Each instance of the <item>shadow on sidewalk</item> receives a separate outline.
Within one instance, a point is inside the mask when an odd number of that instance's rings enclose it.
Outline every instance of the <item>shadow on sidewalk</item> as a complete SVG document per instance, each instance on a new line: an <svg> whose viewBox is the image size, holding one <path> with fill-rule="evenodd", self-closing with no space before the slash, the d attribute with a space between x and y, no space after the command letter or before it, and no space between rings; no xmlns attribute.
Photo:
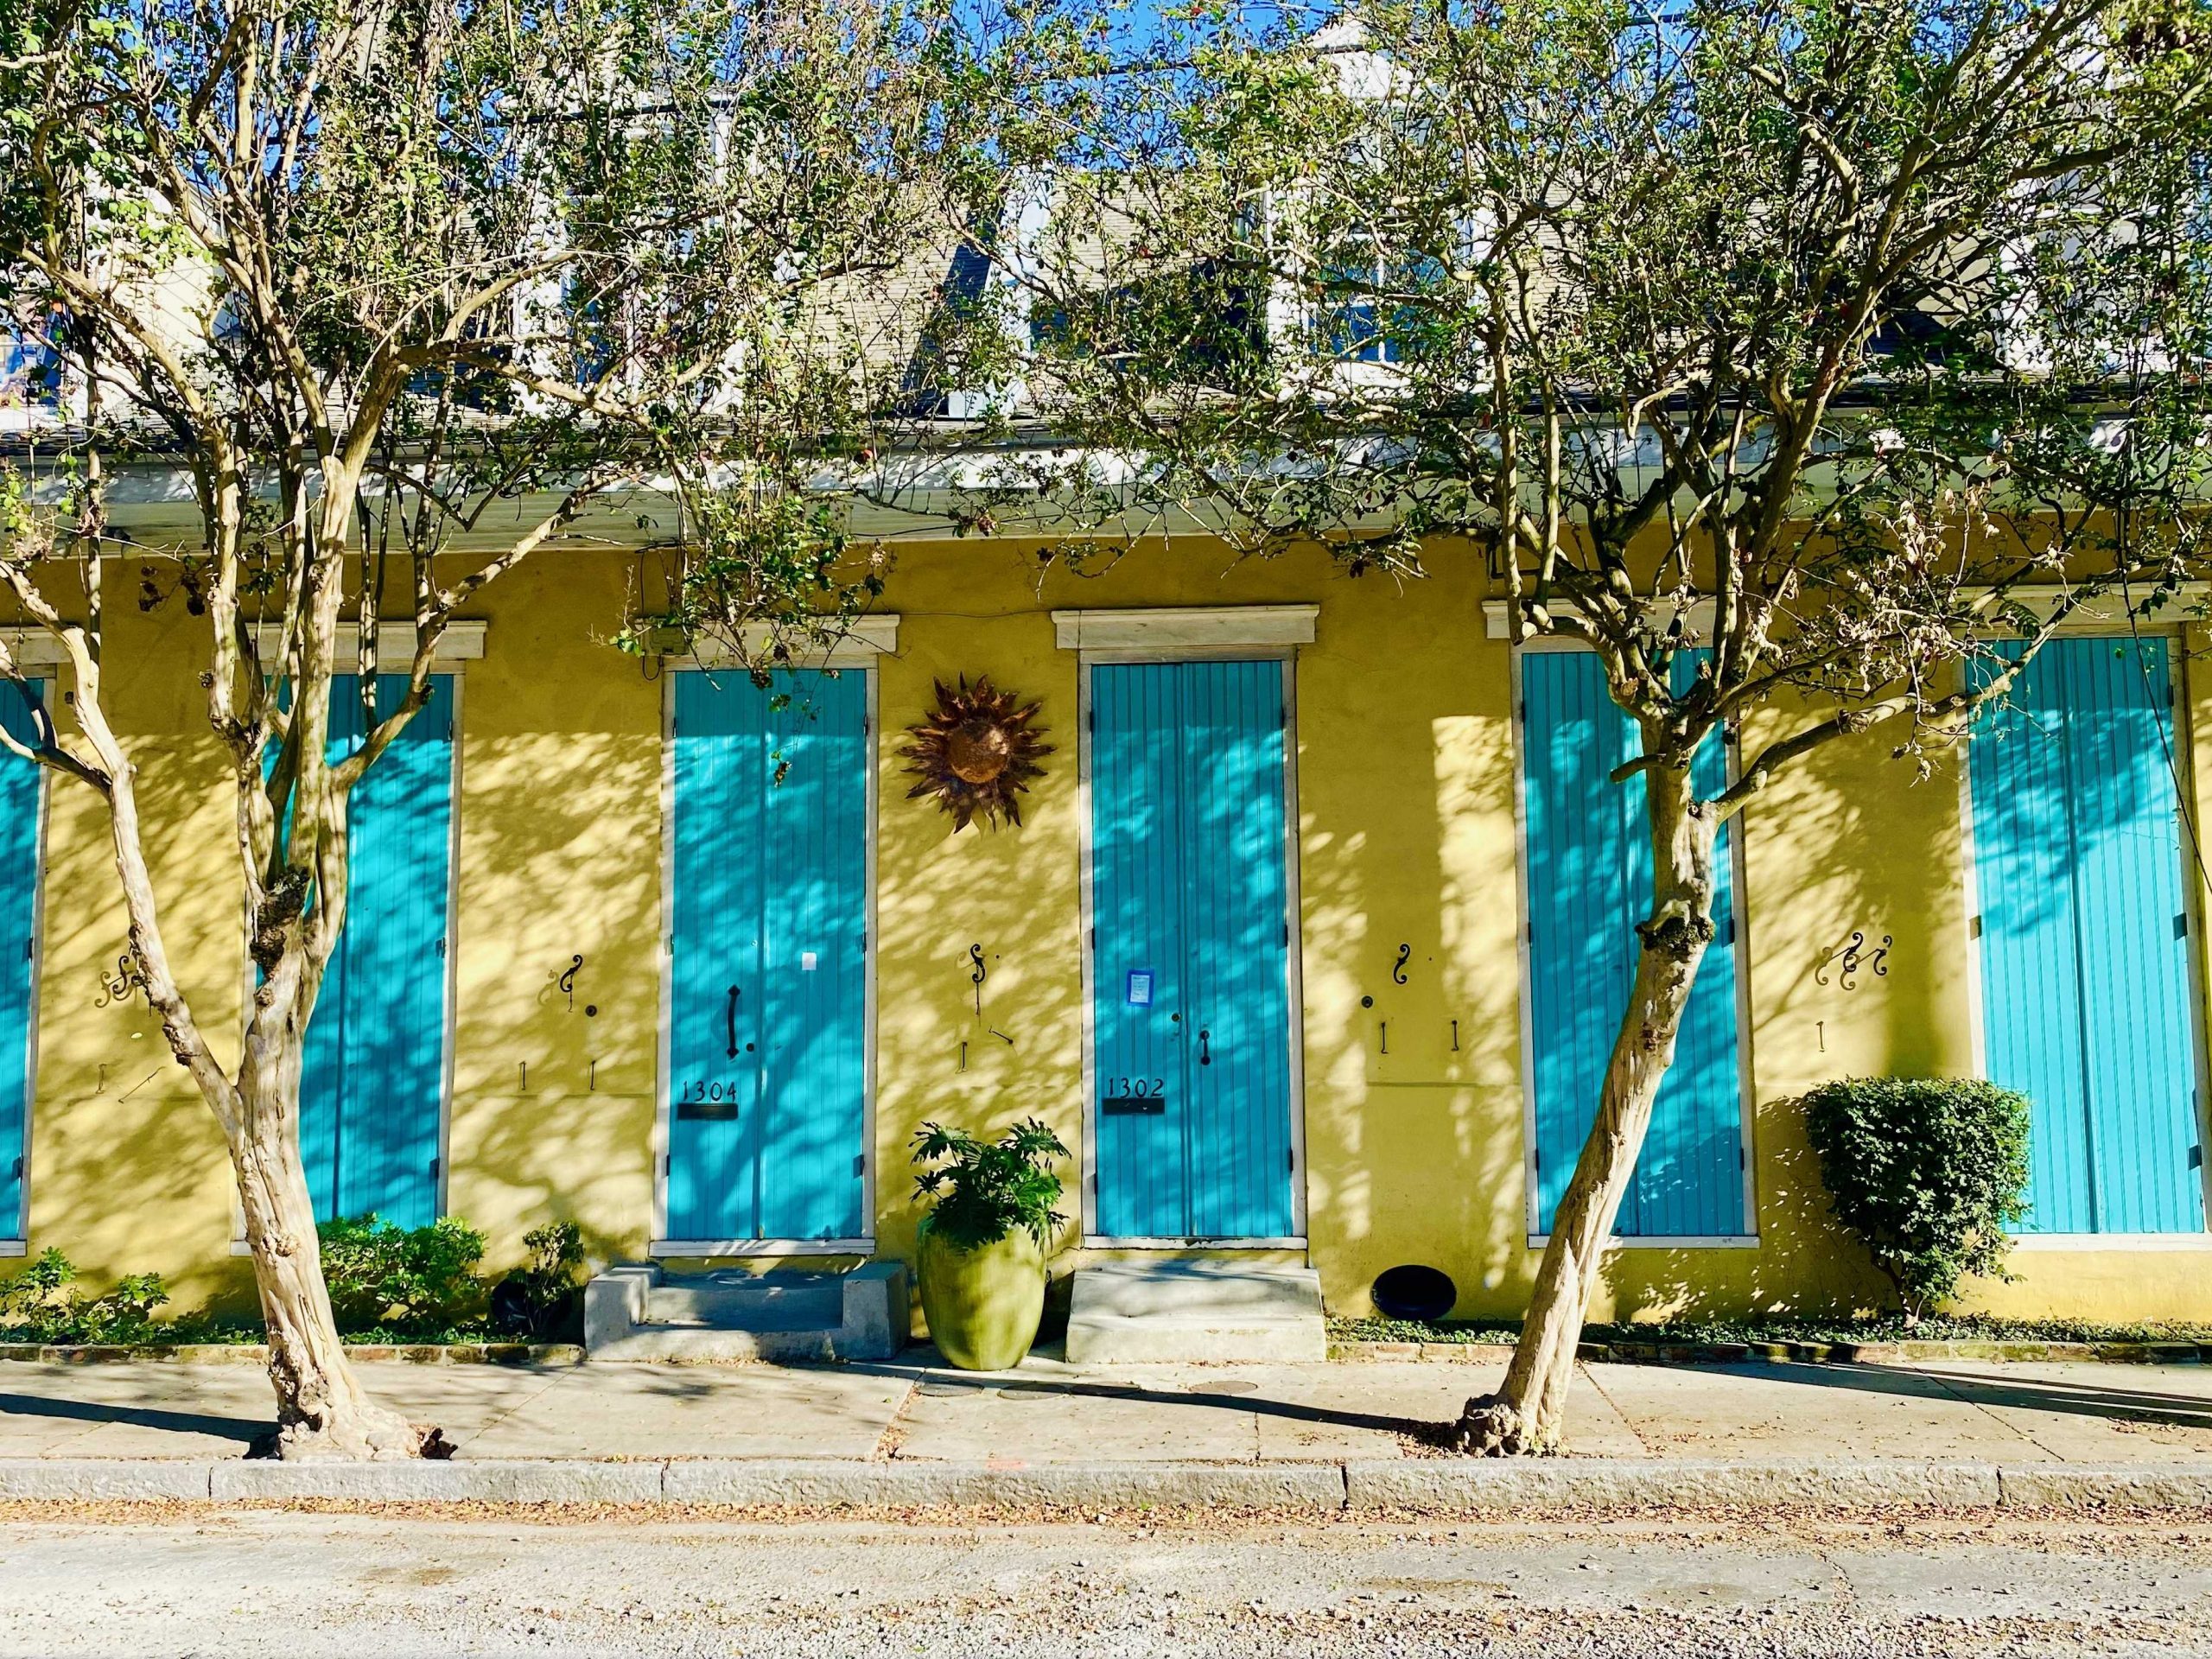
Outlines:
<svg viewBox="0 0 2212 1659"><path fill-rule="evenodd" d="M275 1427L274 1420L249 1420L206 1414L138 1406L94 1403L78 1400L0 1392L0 1415L40 1416L97 1424L121 1423L171 1432L228 1439L248 1444L267 1436Z"/></svg>
<svg viewBox="0 0 2212 1659"><path fill-rule="evenodd" d="M1225 1410L1313 1424L1433 1438L1440 1430L1437 1420L1379 1414L1267 1398L1254 1383L1230 1376L1187 1390L1149 1388L1139 1384L1086 1381L1080 1378L962 1373L930 1365L893 1363L856 1363L842 1368L849 1371L910 1377L927 1389L988 1395L1043 1395Z"/></svg>
<svg viewBox="0 0 2212 1659"><path fill-rule="evenodd" d="M2212 1395L2202 1396L2045 1377L2007 1377L1920 1367L1901 1368L1864 1363L1841 1364L1766 1363L1694 1369L1799 1385L1926 1398L1948 1396L1977 1406L2038 1410L2101 1419L2168 1426L2212 1428Z"/></svg>

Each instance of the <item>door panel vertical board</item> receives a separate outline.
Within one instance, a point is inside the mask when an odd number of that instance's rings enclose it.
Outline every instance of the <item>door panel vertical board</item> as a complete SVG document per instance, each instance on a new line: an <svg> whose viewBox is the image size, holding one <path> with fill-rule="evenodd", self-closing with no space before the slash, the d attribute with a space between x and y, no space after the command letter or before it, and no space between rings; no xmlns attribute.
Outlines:
<svg viewBox="0 0 2212 1659"><path fill-rule="evenodd" d="M1283 1236L1292 1233L1287 976L1282 673L1277 661L1192 663L1182 668L1183 798L1186 804L1185 881L1189 991L1185 1021L1197 1025L1186 1043L1192 1104L1191 1233L1202 1236Z"/></svg>
<svg viewBox="0 0 2212 1659"><path fill-rule="evenodd" d="M1177 664L1097 666L1091 679L1095 1020L1099 1230L1115 1236L1181 1236L1190 1232L1188 1136L1192 1103L1186 1069L1184 886L1185 775L1176 730L1179 715Z"/></svg>
<svg viewBox="0 0 2212 1659"><path fill-rule="evenodd" d="M866 872L865 683L861 674L787 676L788 705L768 712L762 845L766 855L761 1005L766 1011L760 1169L762 1236L777 1238L857 1237L866 1231L854 1158L863 1146Z"/></svg>

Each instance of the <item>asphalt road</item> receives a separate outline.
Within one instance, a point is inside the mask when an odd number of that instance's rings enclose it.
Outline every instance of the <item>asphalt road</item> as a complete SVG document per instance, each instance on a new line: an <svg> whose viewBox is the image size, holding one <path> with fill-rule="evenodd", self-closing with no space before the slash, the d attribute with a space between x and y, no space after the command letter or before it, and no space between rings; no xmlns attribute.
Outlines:
<svg viewBox="0 0 2212 1659"><path fill-rule="evenodd" d="M1155 1655L1328 1659L1333 1656L1736 1656L2212 1654L2212 1526L1929 1517L1898 1522L1656 1520L1453 1526L1117 1519L979 1527L929 1516L786 1522L213 1511L178 1507L150 1519L123 1510L14 1510L0 1519L0 1655L375 1656L561 1653L940 1659L1131 1659Z"/></svg>

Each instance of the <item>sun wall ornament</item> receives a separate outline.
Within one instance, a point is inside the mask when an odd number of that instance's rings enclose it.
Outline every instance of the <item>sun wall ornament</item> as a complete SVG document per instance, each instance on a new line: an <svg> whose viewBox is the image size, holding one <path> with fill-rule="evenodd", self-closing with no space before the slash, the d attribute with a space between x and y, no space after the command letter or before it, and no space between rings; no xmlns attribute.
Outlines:
<svg viewBox="0 0 2212 1659"><path fill-rule="evenodd" d="M1053 748L1039 741L1043 729L1031 725L1041 705L1033 702L1020 707L1015 694L995 690L988 676L978 677L972 687L963 675L955 689L936 681L936 706L921 723L907 728L910 741L899 751L908 772L918 779L907 798L932 798L955 818L955 834L978 817L995 829L1000 820L1020 824L1019 797L1044 770L1038 760Z"/></svg>

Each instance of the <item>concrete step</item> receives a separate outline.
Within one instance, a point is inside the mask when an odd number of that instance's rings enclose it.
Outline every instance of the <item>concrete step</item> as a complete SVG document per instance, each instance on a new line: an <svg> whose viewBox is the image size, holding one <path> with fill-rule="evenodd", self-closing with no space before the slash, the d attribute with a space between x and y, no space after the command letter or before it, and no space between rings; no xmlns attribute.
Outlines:
<svg viewBox="0 0 2212 1659"><path fill-rule="evenodd" d="M1217 1262L1175 1260L1154 1263L1110 1263L1077 1270L1073 1281L1065 1354L1070 1363L1229 1361L1288 1363L1326 1359L1326 1334L1318 1274L1312 1269Z"/></svg>
<svg viewBox="0 0 2212 1659"><path fill-rule="evenodd" d="M673 1274L655 1262L617 1264L590 1281L585 1294L585 1346L590 1360L709 1363L753 1360L888 1359L903 1344L909 1325L906 1273L902 1263L871 1262L844 1274L779 1269L758 1274L735 1270Z"/></svg>
<svg viewBox="0 0 2212 1659"><path fill-rule="evenodd" d="M832 1274L772 1272L759 1275L741 1273L670 1275L646 1293L645 1319L650 1324L702 1325L729 1329L786 1331L810 1327L835 1329L842 1321L841 1276Z"/></svg>

